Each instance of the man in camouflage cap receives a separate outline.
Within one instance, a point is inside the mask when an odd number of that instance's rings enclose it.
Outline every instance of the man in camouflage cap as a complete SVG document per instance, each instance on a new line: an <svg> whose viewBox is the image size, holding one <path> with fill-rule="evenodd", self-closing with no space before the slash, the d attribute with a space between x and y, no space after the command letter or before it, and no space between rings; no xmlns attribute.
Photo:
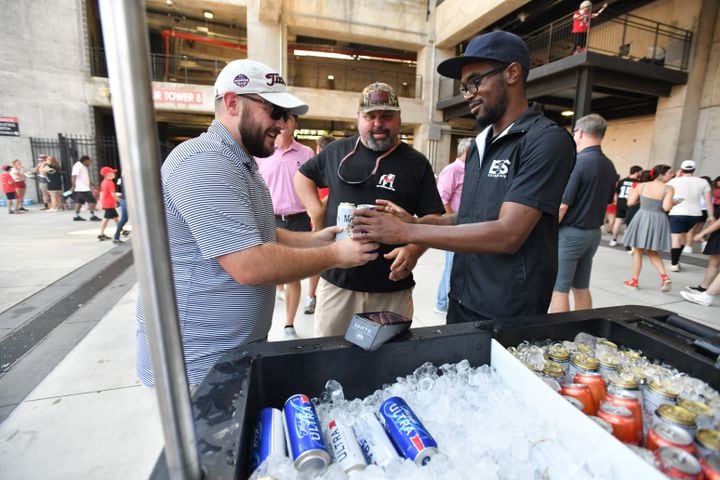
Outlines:
<svg viewBox="0 0 720 480"><path fill-rule="evenodd" d="M335 225L339 203L349 202L356 205L377 204L382 211L385 200L400 206L413 215L441 215L444 209L436 187L432 168L426 157L400 140L401 110L396 91L386 83L376 82L367 86L360 95L358 110L358 135L332 142L319 154L301 167L295 177L296 192L311 218L314 228ZM415 284L411 272L424 250L413 245L381 245L378 258L362 267L345 270L334 269L323 272L318 288L314 324L314 336L344 335L354 312L391 311L409 318L413 315L412 289ZM319 187L329 187L329 196L326 210L322 206L317 191Z"/></svg>

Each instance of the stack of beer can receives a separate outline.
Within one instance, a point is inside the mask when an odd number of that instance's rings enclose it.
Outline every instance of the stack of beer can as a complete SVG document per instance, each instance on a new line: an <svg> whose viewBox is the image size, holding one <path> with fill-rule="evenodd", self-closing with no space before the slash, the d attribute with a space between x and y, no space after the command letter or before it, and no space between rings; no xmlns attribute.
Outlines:
<svg viewBox="0 0 720 480"><path fill-rule="evenodd" d="M574 340L561 342L547 341L542 345L534 345L526 342L508 350L512 353L573 405L588 415L598 424L641 456L672 478L703 479L720 479L720 394L705 383L664 365L653 364L638 351L623 348L608 340L580 332Z"/></svg>
<svg viewBox="0 0 720 480"><path fill-rule="evenodd" d="M251 473L255 471L272 455L289 456L298 472L305 477L315 477L323 474L331 462L337 462L349 477L372 463L384 468L397 458L409 459L419 465L425 465L438 451L437 444L414 412L402 398L395 396L384 401L377 412L367 411L350 425L339 419L330 419L325 426L320 424L314 405L305 394L296 394L287 399L282 410L270 407L263 408L258 416L251 441L249 467Z"/></svg>

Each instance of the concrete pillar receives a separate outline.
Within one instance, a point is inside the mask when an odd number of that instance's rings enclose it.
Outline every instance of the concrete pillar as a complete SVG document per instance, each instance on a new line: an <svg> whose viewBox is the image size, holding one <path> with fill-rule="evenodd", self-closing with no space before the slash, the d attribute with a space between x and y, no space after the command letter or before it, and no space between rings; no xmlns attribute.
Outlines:
<svg viewBox="0 0 720 480"><path fill-rule="evenodd" d="M694 37L687 85L673 87L670 97L659 98L656 114L656 123L650 155L653 164L664 163L676 167L684 160L692 157L699 120L699 111L710 54L718 7L717 0L702 0L695 11L687 11L687 15L697 19L698 26Z"/></svg>
<svg viewBox="0 0 720 480"><path fill-rule="evenodd" d="M282 0L249 0L247 7L247 53L249 59L259 61L279 70L284 77L287 71L286 57L287 53L286 26L281 20Z"/></svg>

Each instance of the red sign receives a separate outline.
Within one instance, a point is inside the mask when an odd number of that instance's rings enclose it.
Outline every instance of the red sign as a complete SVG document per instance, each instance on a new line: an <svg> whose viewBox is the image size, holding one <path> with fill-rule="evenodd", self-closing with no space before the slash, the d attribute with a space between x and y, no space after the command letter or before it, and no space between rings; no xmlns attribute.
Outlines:
<svg viewBox="0 0 720 480"><path fill-rule="evenodd" d="M158 103L194 104L199 105L203 103L203 93L195 91L174 89L156 88L153 91L153 102Z"/></svg>
<svg viewBox="0 0 720 480"><path fill-rule="evenodd" d="M5 136L19 136L19 121L18 117L4 116L0 115L0 135Z"/></svg>

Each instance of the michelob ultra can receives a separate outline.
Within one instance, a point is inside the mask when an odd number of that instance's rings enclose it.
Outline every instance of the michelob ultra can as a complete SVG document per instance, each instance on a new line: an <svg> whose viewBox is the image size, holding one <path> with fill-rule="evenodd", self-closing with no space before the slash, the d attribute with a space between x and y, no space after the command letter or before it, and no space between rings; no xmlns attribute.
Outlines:
<svg viewBox="0 0 720 480"><path fill-rule="evenodd" d="M353 426L353 429L359 443L364 456L368 464L375 464L384 468L392 461L399 458L397 451L388 437L374 413L370 412L366 412L359 417Z"/></svg>
<svg viewBox="0 0 720 480"><path fill-rule="evenodd" d="M344 424L336 420L331 420L328 424L328 442L332 454L334 458L343 469L346 474L350 474L351 472L363 470L367 465L365 459L355 435L351 428Z"/></svg>
<svg viewBox="0 0 720 480"><path fill-rule="evenodd" d="M405 401L399 397L390 397L380 405L380 419L389 437L397 449L404 457L414 461L418 465L424 465L430 461L432 456L438 452L437 443Z"/></svg>
<svg viewBox="0 0 720 480"><path fill-rule="evenodd" d="M309 398L303 394L297 394L290 397L285 403L284 409L285 431L288 451L299 473L317 476L321 474L327 469L330 459L322 434L321 426L314 407Z"/></svg>
<svg viewBox="0 0 720 480"><path fill-rule="evenodd" d="M343 202L338 205L337 212L336 225L342 228L342 231L336 234L335 240L338 241L347 238L351 238L352 234L351 233L352 228L351 225L354 210L356 209L356 204L348 202Z"/></svg>
<svg viewBox="0 0 720 480"><path fill-rule="evenodd" d="M254 428L251 440L249 466L251 472L255 471L263 462L266 458L272 454L280 454L285 456L286 452L283 416L279 409L268 407L261 410Z"/></svg>

